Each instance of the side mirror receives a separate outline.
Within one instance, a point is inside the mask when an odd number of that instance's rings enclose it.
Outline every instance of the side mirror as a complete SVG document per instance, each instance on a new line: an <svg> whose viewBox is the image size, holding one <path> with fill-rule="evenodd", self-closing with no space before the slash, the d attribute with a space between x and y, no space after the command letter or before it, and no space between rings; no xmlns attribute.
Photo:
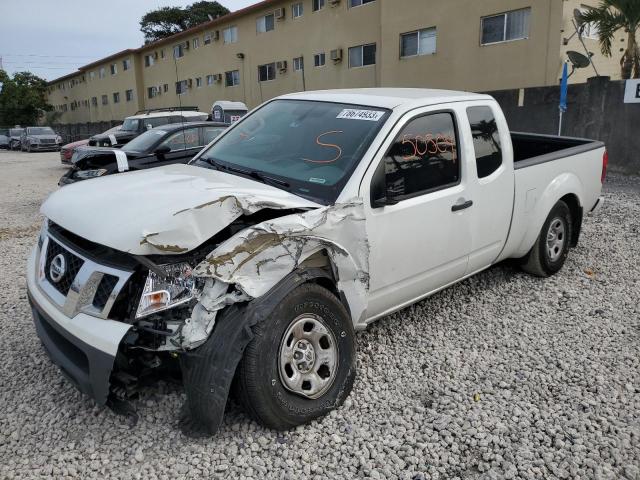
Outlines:
<svg viewBox="0 0 640 480"><path fill-rule="evenodd" d="M167 145L161 145L155 149L154 153L159 156L163 156L171 152L171 148Z"/></svg>
<svg viewBox="0 0 640 480"><path fill-rule="evenodd" d="M373 208L381 208L386 206L395 205L399 203L396 193L390 185L386 181L386 177L382 175L373 182L371 193L371 204Z"/></svg>

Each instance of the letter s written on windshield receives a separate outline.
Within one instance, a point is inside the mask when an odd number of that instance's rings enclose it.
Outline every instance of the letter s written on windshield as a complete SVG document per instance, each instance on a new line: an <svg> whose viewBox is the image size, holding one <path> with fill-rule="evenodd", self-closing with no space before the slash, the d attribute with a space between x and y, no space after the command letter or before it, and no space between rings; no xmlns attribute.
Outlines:
<svg viewBox="0 0 640 480"><path fill-rule="evenodd" d="M321 141L321 138L328 135L337 134L341 134L345 132L335 130L333 131L329 131L321 134L316 137L316 144L320 146L335 150L335 157L328 160L315 160L306 158L302 158L304 161L312 163L321 164L327 164L335 162L341 158L342 154L342 148L337 145L329 143L325 143Z"/></svg>

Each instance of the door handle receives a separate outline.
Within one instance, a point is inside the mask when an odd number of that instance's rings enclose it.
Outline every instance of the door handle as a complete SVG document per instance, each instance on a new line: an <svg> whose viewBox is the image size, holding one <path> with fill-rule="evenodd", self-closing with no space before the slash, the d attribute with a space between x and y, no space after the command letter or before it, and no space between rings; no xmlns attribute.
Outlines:
<svg viewBox="0 0 640 480"><path fill-rule="evenodd" d="M472 200L468 200L463 203L454 205L451 208L452 212L455 212L460 211L469 208L473 205L473 201Z"/></svg>

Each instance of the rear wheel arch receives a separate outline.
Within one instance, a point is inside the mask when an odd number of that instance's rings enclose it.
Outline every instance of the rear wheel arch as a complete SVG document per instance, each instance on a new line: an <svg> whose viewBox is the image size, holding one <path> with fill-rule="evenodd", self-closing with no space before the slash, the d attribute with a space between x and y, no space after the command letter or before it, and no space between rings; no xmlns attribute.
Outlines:
<svg viewBox="0 0 640 480"><path fill-rule="evenodd" d="M580 200L576 194L567 194L558 200L565 203L568 207L571 213L571 219L572 227L570 243L570 247L574 247L577 246L580 236L583 218L583 209Z"/></svg>

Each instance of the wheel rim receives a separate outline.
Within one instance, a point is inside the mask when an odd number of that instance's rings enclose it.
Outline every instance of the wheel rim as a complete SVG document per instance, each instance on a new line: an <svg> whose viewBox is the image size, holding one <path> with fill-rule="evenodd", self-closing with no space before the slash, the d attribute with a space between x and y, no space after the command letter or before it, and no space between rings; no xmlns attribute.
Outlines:
<svg viewBox="0 0 640 480"><path fill-rule="evenodd" d="M547 235L547 250L549 258L554 263L562 254L566 240L566 230L564 221L560 218L555 218L551 221Z"/></svg>
<svg viewBox="0 0 640 480"><path fill-rule="evenodd" d="M279 351L279 370L280 378L285 388L294 393L308 398L315 399L321 397L331 386L337 373L338 357L338 351L335 337L321 317L311 314L303 314L295 319L289 326L282 339Z"/></svg>

